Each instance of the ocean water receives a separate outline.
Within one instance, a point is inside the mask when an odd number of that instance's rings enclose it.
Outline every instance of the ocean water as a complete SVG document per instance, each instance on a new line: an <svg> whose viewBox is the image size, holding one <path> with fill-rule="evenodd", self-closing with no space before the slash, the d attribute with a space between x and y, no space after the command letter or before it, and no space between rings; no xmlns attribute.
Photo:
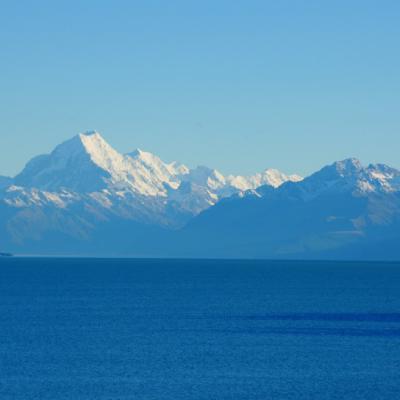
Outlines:
<svg viewBox="0 0 400 400"><path fill-rule="evenodd" d="M345 399L400 399L400 263L380 263L150 260L92 259L42 259L2 258L0 262L0 400L72 400L89 399L190 400Z"/></svg>

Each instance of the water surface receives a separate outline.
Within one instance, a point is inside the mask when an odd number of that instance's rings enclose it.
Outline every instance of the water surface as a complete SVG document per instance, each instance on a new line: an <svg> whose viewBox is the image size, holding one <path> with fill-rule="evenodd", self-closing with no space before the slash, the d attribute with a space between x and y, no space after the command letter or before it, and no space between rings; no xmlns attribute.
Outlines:
<svg viewBox="0 0 400 400"><path fill-rule="evenodd" d="M0 259L0 399L5 400L35 399L46 400L101 400L140 399L184 400L349 399L397 399L400 392L400 263L378 263L228 261L65 259L5 259Z"/></svg>

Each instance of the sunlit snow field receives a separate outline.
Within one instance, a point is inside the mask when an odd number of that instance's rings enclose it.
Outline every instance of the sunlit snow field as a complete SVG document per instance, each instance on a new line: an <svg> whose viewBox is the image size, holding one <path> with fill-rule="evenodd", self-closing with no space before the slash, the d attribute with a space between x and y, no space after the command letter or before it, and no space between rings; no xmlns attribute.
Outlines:
<svg viewBox="0 0 400 400"><path fill-rule="evenodd" d="M74 399L202 400L223 399L241 400L292 399L399 399L400 387L400 264L370 263L227 261L59 259L38 259L2 258L0 262L0 400L38 399L43 400Z"/></svg>

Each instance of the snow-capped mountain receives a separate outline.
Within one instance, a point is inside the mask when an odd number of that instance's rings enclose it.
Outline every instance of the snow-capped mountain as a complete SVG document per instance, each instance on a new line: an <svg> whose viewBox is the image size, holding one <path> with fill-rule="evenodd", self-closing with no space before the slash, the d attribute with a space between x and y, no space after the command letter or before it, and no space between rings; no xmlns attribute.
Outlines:
<svg viewBox="0 0 400 400"><path fill-rule="evenodd" d="M274 169L268 169L252 176L225 176L215 169L201 166L192 169L178 162L166 163L154 154L138 149L126 154L121 154L110 146L99 133L94 131L78 135L56 147L50 154L34 157L15 178L0 177L0 248L17 253L42 254L90 254L191 257L269 257L278 258L349 257L400 257L400 171L382 164L363 166L357 159L349 159L332 164L304 179L296 175L286 175Z"/></svg>
<svg viewBox="0 0 400 400"><path fill-rule="evenodd" d="M188 181L197 185L209 188L212 191L217 193L230 195L239 191L245 191L257 188L264 185L268 185L276 188L288 181L297 182L302 180L303 178L298 175L287 175L275 169L267 169L262 172L251 176L229 175L225 177L218 171L204 166L200 166L192 170L189 170L185 176L180 177L184 181Z"/></svg>
<svg viewBox="0 0 400 400"><path fill-rule="evenodd" d="M169 169L158 159L148 153L138 153L133 156L120 154L105 141L98 132L93 131L78 135L56 147L51 154L37 157L30 161L22 172L15 177L15 184L20 186L29 187L52 191L66 189L82 193L89 193L106 189L121 190L128 190L146 196L166 196L165 183L176 187L177 183Z"/></svg>
<svg viewBox="0 0 400 400"><path fill-rule="evenodd" d="M7 192L14 194L19 193L21 198L6 199L9 204L38 204L39 199L55 199L54 206L62 204L59 192L69 192L70 198L79 199L90 197L108 208L121 199L135 199L137 203L149 202L148 198L152 197L151 203L159 203L159 208L168 203L176 211L181 207L185 214L194 215L224 198L238 192L256 188L263 184L269 184L275 187L289 180L296 181L302 179L297 176L287 176L275 170L268 170L252 177L230 176L226 178L218 171L205 167L191 169L177 162L166 163L151 153L137 149L125 155L118 152L107 143L97 131L90 131L78 135L56 147L51 154L38 156L31 160L20 174L16 176L12 183L17 189ZM43 192L38 194L38 190Z"/></svg>
<svg viewBox="0 0 400 400"><path fill-rule="evenodd" d="M182 236L188 256L198 256L197 248L193 244L199 241L201 236L204 245L208 248L209 256L226 257L319 258L387 258L400 257L400 187L399 183L400 171L382 164L371 165L364 167L357 159L347 159L328 166L299 182L287 182L275 189L270 186L264 186L248 192L243 196L235 196L212 207L193 220L183 229Z"/></svg>
<svg viewBox="0 0 400 400"><path fill-rule="evenodd" d="M258 173L252 176L245 177L243 176L238 176L228 175L227 180L231 186L241 191L253 190L264 185L272 186L272 187L276 188L280 186L287 181L298 182L304 179L298 175L287 175L275 169L265 169L262 173Z"/></svg>
<svg viewBox="0 0 400 400"><path fill-rule="evenodd" d="M400 191L400 171L383 164L374 164L364 167L359 160L352 158L337 162L323 168L309 177L301 181L298 185L294 186L296 192L305 200L310 200L321 195L335 194L349 192L356 196L367 196L373 193L394 193ZM290 190L293 196L294 189L290 186L284 186L286 191Z"/></svg>
<svg viewBox="0 0 400 400"><path fill-rule="evenodd" d="M0 212L8 218L5 229L21 242L27 237L38 241L43 240L43 233L54 230L80 239L90 237L100 224L110 224L123 221L149 226L178 229L201 212L219 202L221 199L266 183L276 186L288 180L299 179L276 172L267 172L250 177L225 177L216 170L205 167L190 168L177 162L166 163L154 154L138 149L126 154L122 154L109 145L97 131L90 131L78 135L60 144L49 154L38 156L29 161L21 173L14 178L0 178Z"/></svg>
<svg viewBox="0 0 400 400"><path fill-rule="evenodd" d="M287 175L275 169L267 169L261 173L256 174L252 176L239 176L229 175L225 177L218 171L202 165L191 170L188 170L183 174L178 175L181 183L178 189L175 193L171 193L171 198L178 200L183 208L196 210L199 212L215 204L220 200L236 194L244 195L247 191L256 189L262 186L267 186L275 188L288 181L297 182L303 179L297 175Z"/></svg>
<svg viewBox="0 0 400 400"><path fill-rule="evenodd" d="M184 165L177 162L173 162L169 164L163 162L160 158L149 152L144 151L139 149L137 149L132 152L126 155L131 158L146 166L154 175L158 176L160 180L168 181L169 180L176 181L175 177L180 175L184 175L189 173L189 168ZM173 184L172 187L174 187L177 185Z"/></svg>

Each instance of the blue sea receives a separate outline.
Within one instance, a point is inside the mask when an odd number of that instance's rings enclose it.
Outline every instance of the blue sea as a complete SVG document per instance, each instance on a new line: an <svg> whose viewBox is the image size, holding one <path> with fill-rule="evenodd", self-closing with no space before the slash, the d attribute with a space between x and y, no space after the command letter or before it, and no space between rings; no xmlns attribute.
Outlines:
<svg viewBox="0 0 400 400"><path fill-rule="evenodd" d="M188 400L349 399L394 400L400 398L400 263L248 261L141 260L125 259L58 259L1 258L0 263L0 400L118 400L127 399L150 400Z"/></svg>

